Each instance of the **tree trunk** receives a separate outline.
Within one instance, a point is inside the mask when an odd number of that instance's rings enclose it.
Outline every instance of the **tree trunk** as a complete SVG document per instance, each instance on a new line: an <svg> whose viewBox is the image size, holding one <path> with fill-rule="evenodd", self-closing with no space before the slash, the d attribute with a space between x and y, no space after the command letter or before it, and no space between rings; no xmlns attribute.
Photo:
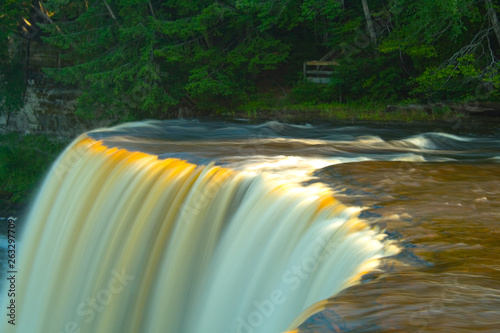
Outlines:
<svg viewBox="0 0 500 333"><path fill-rule="evenodd" d="M156 16L154 11L153 6L151 2L151 0L149 1L149 5L150 9L152 15L155 20L156 18Z"/></svg>
<svg viewBox="0 0 500 333"><path fill-rule="evenodd" d="M489 17L495 33L499 45L500 47L500 25L495 11L491 0L485 0L488 14Z"/></svg>
<svg viewBox="0 0 500 333"><path fill-rule="evenodd" d="M362 0L362 3L366 21L369 34L372 45L376 48L377 46L377 40L371 15L370 10L368 6L367 0ZM378 56L378 52L376 50L375 52L375 56Z"/></svg>
<svg viewBox="0 0 500 333"><path fill-rule="evenodd" d="M103 0L104 3L109 13L115 22L117 22L118 25L121 29L121 26L115 15L106 0Z"/></svg>

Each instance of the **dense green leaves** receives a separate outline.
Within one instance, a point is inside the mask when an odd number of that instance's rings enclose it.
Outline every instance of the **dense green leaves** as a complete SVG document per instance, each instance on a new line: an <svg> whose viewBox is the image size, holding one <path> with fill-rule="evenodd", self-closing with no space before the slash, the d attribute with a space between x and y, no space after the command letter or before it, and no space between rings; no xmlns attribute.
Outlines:
<svg viewBox="0 0 500 333"><path fill-rule="evenodd" d="M102 109L117 113L128 112L143 115L165 111L170 106L186 103L191 105L220 97L240 95L246 91L258 73L274 68L286 59L289 47L267 31L272 26L271 7L250 1L239 1L225 4L208 1L181 2L177 1L122 0L94 1L88 8L82 7L74 20L64 20L67 9L56 0L50 0L45 2L48 8L58 8L56 15L57 25L47 24L43 29L50 35L45 40L49 43L68 50L67 57L75 64L70 67L46 70L52 77L67 83L77 84L84 92L79 105L79 110L89 116L92 109ZM74 13L73 5L68 10Z"/></svg>
<svg viewBox="0 0 500 333"><path fill-rule="evenodd" d="M29 2L18 0L3 0L0 4L0 110L5 110L9 112L19 109L22 105L22 101L24 90L24 73L22 61L22 56L20 55L16 46L20 43L21 23L29 12Z"/></svg>
<svg viewBox="0 0 500 333"><path fill-rule="evenodd" d="M38 135L21 135L14 133L0 135L0 204L5 207L6 202L23 202L35 189L43 175L48 169L57 156L67 144L66 142L58 142L46 136Z"/></svg>
<svg viewBox="0 0 500 333"><path fill-rule="evenodd" d="M491 23L486 14L486 2L482 1L464 0L413 1L405 0L393 0L391 5L395 26L394 32L388 35L379 48L386 54L397 53L407 55L407 60L402 62L410 77L409 82L415 84L411 95L425 99L436 100L459 99L474 99L479 96L474 96L478 88L485 83L485 77L491 76L498 61L498 54L499 46L495 41ZM491 94L489 98L495 96Z"/></svg>
<svg viewBox="0 0 500 333"><path fill-rule="evenodd" d="M293 87L297 101L313 102L368 100L398 101L410 98L420 100L460 100L499 98L500 77L498 63L500 34L497 17L499 2L489 0L383 0L363 1L321 0L234 0L218 1L196 0L188 1L166 0L88 0L84 1L44 0L37 5L48 17L43 21L44 41L63 51L64 67L45 69L52 78L77 87L82 91L78 109L80 115L87 117L108 113L118 114L127 118L157 116L169 110L184 106L217 109L221 106L233 107L259 89L263 93L268 86L278 86L286 90ZM0 52L5 53L13 33L20 31L19 21L31 18L37 10L30 1L8 0L0 6ZM310 60L318 60L327 54L339 63L329 85L321 87L308 84L301 87L302 62ZM15 62L4 62L2 72L14 77ZM478 90L489 93L478 96Z"/></svg>

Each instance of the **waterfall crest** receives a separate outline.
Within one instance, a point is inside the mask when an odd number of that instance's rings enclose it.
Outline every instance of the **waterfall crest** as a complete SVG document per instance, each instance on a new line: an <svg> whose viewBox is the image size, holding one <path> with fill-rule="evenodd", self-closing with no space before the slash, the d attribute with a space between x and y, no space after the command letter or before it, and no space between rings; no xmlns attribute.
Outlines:
<svg viewBox="0 0 500 333"><path fill-rule="evenodd" d="M330 191L318 185L303 186L291 185L269 174L233 170L213 165L196 165L177 159L160 159L154 155L108 147L84 135L75 141L58 159L49 173L31 210L21 244L17 305L17 332L47 333L102 332L197 332L229 333L282 332L297 325L307 309L320 309L321 301L358 282L360 277L376 267L380 258L397 253L397 249L378 232L359 220L355 210L347 208L334 199ZM4 332L16 331L10 324L2 323Z"/></svg>

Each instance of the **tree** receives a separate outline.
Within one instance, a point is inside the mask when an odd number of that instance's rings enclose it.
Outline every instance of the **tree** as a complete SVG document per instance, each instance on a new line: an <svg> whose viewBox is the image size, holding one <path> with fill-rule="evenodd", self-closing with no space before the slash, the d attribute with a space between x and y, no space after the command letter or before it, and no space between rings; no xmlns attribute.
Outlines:
<svg viewBox="0 0 500 333"><path fill-rule="evenodd" d="M498 43L499 46L500 44L500 26L497 15L496 14L495 9L491 1L492 0L485 0L488 15L490 19L492 27L495 33Z"/></svg>
<svg viewBox="0 0 500 333"><path fill-rule="evenodd" d="M385 53L397 52L401 55L402 65L413 77L412 82L414 86L413 95L430 100L457 99L477 99L477 89L493 77L497 77L498 67L498 60L496 54L499 46L492 45L490 37L494 29L490 27L487 21L486 8L473 0L456 0L422 1L397 0L392 2L391 9L395 24L394 31L382 42L380 49Z"/></svg>
<svg viewBox="0 0 500 333"><path fill-rule="evenodd" d="M18 46L22 43L23 36L22 31L23 24L29 24L29 1L13 0L5 0L0 5L0 110L10 112L20 108L23 102L23 95L25 88L24 81L25 83L23 66L24 56L22 53L22 47Z"/></svg>
<svg viewBox="0 0 500 333"><path fill-rule="evenodd" d="M77 84L84 92L79 101L79 113L91 116L96 109L105 109L120 113L131 113L141 117L151 114L159 114L170 107L184 104L189 106L202 105L208 108L216 98L219 103L230 102L242 97L251 85L252 79L262 71L274 68L287 58L289 46L274 36L271 29L275 24L273 17L277 10L283 10L275 2L233 1L225 3L200 0L191 2L136 0L106 0L94 1L87 6L82 3L60 6L58 0L47 0L44 5L54 14L57 25L47 24L43 29L50 35L45 40L51 44L66 50L66 59L75 64L66 68L46 70L49 75L68 84Z"/></svg>
<svg viewBox="0 0 500 333"><path fill-rule="evenodd" d="M303 61L321 58L326 54L335 58L339 64L325 95L341 94L344 100L372 99L381 98L397 101L408 97L432 100L473 98L478 85L485 85L493 98L500 83L498 56L500 31L495 2L468 0L366 0L346 2L341 0L228 0L215 2L206 0L179 1L175 0L101 0L69 1L53 0L35 1L9 0L0 4L0 41L4 55L15 33L27 35L43 27L43 34L36 33L38 41L61 49L64 67L44 69L50 77L77 88L82 92L78 105L78 114L88 117L112 113L124 118L160 117L166 112L184 106L209 110L228 109L246 100L266 80L275 82L281 77L286 77L288 87L297 83ZM20 70L6 70L6 60L0 61L4 73L24 73ZM8 91L3 81L3 92Z"/></svg>
<svg viewBox="0 0 500 333"><path fill-rule="evenodd" d="M368 6L367 0L362 0L362 4L366 22L367 23L367 27L372 45L376 48L377 46L377 38L375 32L371 15L370 10Z"/></svg>

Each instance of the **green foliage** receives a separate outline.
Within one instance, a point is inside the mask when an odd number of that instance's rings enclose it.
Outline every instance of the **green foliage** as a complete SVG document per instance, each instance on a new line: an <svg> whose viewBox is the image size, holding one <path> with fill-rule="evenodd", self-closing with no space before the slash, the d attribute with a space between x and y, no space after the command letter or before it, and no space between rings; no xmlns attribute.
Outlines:
<svg viewBox="0 0 500 333"><path fill-rule="evenodd" d="M381 52L388 54L396 54L400 55L405 70L413 79L408 80L407 85L412 88L411 95L421 99L438 101L443 100L466 100L478 98L474 92L485 78L490 76L492 69L492 65L498 62L498 45L492 44L493 30L483 29L491 24L488 20L485 3L471 0L454 0L424 1L392 0L391 11L394 17L395 27L394 31L381 41L380 48ZM494 98L494 94L490 94L487 99Z"/></svg>
<svg viewBox="0 0 500 333"><path fill-rule="evenodd" d="M2 191L10 197L10 201L15 202L19 202L27 199L28 195L32 192L39 183L51 164L62 150L65 144L50 139L46 136L34 135L30 135L22 136L15 133L4 135L0 135L0 183Z"/></svg>
<svg viewBox="0 0 500 333"><path fill-rule="evenodd" d="M500 66L498 63L488 69L489 70L484 77L483 80L485 84L487 89L487 93L494 98L500 99Z"/></svg>
<svg viewBox="0 0 500 333"><path fill-rule="evenodd" d="M170 107L184 104L205 105L218 99L229 101L241 99L252 86L253 79L261 72L275 68L287 58L289 47L267 31L274 23L272 4L263 5L250 1L238 1L233 5L202 1L185 2L171 1L160 2L120 0L108 1L109 8L101 1L88 8L81 7L75 19L70 21L62 20L68 10L74 12L74 6L59 6L58 0L47 0L47 7L57 9L55 18L63 22L56 26L48 24L43 28L50 36L45 40L54 45L68 50L67 55L76 65L60 69L47 69L47 73L52 77L68 84L76 84L85 92L79 100L78 111L81 115L92 116L92 110L105 110L120 114L134 113L140 116L159 115Z"/></svg>
<svg viewBox="0 0 500 333"><path fill-rule="evenodd" d="M323 103L330 103L338 100L338 94L335 94L335 87L332 85L323 85L317 84L310 82L305 82L305 83L298 85L292 89L291 95L294 101L297 103L305 105L315 105Z"/></svg>
<svg viewBox="0 0 500 333"><path fill-rule="evenodd" d="M34 5L31 1L7 0L0 5L0 62L5 77L0 82L0 99L6 108L15 109L23 88L19 67L22 62L3 61L13 36L19 29L19 22L33 15L37 6L50 17L43 25L44 41L62 50L64 68L46 68L50 77L83 91L78 103L77 114L87 118L112 114L124 119L138 119L148 117L161 117L169 110L185 107L213 110L228 110L248 101L248 96L272 86L294 87L291 100L309 104L375 100L398 101L410 98L417 100L470 100L476 98L478 87L485 87L488 93L483 99L498 99L499 75L498 68L499 46L484 1L462 0L409 0L369 1L370 16L377 37L373 39L367 31L367 20L361 1L295 0L256 1L250 0L209 1L143 0L72 1L62 0L44 0ZM296 84L304 61L318 60L327 54L339 63L329 85ZM494 3L494 10L498 13L498 4Z"/></svg>
<svg viewBox="0 0 500 333"><path fill-rule="evenodd" d="M2 47L0 52L6 50L5 45L6 47L7 40L12 34L13 32L17 31L19 21L29 16L28 15L31 1L19 0L3 0L0 4L0 42Z"/></svg>
<svg viewBox="0 0 500 333"><path fill-rule="evenodd" d="M455 42L459 40L468 29L469 24L480 20L481 15L476 1L472 0L423 0L419 1L403 0L391 0L391 10L397 25L397 30L391 36L390 41L394 38L400 41L400 46L404 49L413 47L416 45L436 45L441 42Z"/></svg>
<svg viewBox="0 0 500 333"><path fill-rule="evenodd" d="M387 102L392 102L397 99L407 95L409 89L404 85L407 79L406 75L399 66L391 66L396 60L390 56L372 59L362 58L355 61L344 62L339 66L334 74L344 96L349 100L383 100Z"/></svg>
<svg viewBox="0 0 500 333"><path fill-rule="evenodd" d="M481 72L478 68L477 62L473 55L468 55L458 58L456 64L450 64L441 68L429 68L414 80L418 87L413 90L413 94L423 93L426 98L442 100L451 99L458 91L462 96L473 95L475 89L481 81Z"/></svg>
<svg viewBox="0 0 500 333"><path fill-rule="evenodd" d="M0 110L10 112L18 109L22 106L25 87L24 69L22 62L23 57L19 54L19 50L15 44L18 43L19 38L16 34L18 31L19 22L28 15L28 1L12 0L5 0L0 3Z"/></svg>
<svg viewBox="0 0 500 333"><path fill-rule="evenodd" d="M329 20L333 20L337 18L341 14L342 8L342 2L338 1L318 0L304 0L301 4L301 19L305 21L312 21L316 19L320 19L323 17Z"/></svg>
<svg viewBox="0 0 500 333"><path fill-rule="evenodd" d="M21 63L17 61L12 61L8 62L0 62L0 110L10 112L21 109L23 103L23 97L25 89L25 80L23 67Z"/></svg>

